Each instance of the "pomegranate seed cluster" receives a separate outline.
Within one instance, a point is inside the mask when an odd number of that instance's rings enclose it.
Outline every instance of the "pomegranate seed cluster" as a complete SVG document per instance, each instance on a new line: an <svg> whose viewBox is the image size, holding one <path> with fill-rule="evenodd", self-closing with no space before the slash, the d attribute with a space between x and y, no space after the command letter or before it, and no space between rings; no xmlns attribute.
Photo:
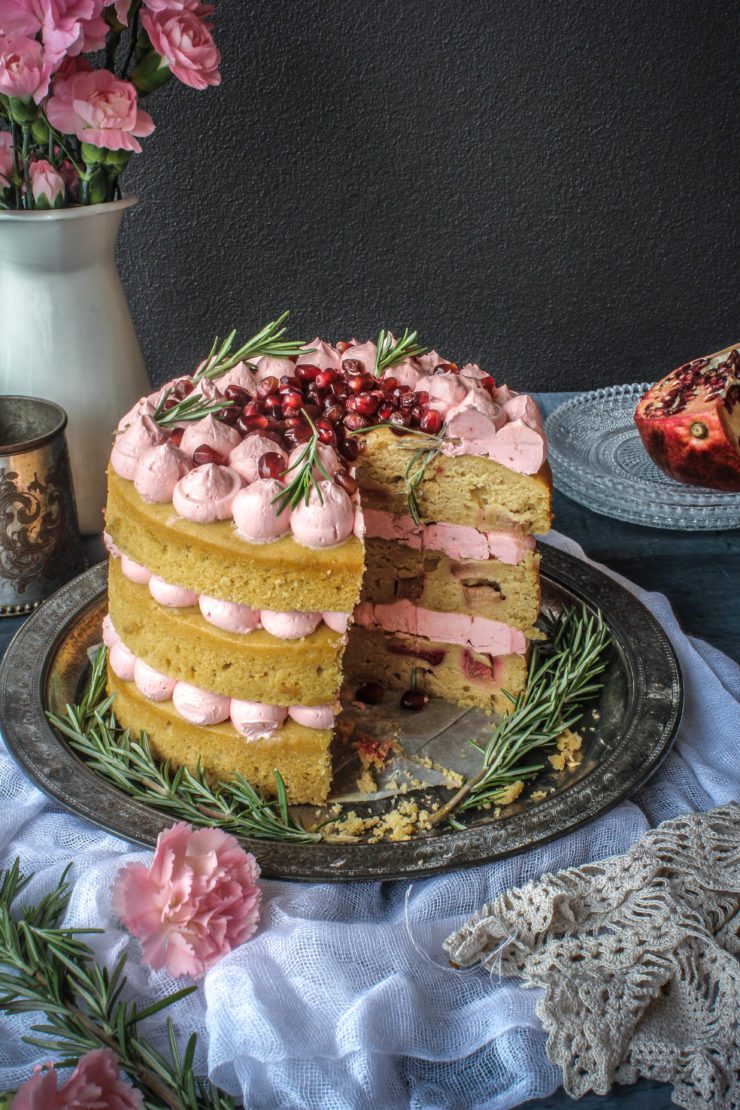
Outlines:
<svg viewBox="0 0 740 1110"><path fill-rule="evenodd" d="M740 351L733 349L724 361L719 362L705 357L693 360L674 371L656 388L656 397L645 405L645 416L660 417L679 413L693 400L699 398L707 402L722 401L728 410L740 402Z"/></svg>

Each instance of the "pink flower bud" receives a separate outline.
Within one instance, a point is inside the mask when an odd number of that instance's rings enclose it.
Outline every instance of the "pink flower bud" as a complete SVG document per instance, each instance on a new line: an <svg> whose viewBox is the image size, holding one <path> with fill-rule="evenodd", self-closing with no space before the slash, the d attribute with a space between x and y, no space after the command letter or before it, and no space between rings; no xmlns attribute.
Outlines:
<svg viewBox="0 0 740 1110"><path fill-rule="evenodd" d="M35 208L58 208L64 206L65 194L65 182L59 171L57 171L51 163L45 160L39 160L32 163L29 168L31 187Z"/></svg>

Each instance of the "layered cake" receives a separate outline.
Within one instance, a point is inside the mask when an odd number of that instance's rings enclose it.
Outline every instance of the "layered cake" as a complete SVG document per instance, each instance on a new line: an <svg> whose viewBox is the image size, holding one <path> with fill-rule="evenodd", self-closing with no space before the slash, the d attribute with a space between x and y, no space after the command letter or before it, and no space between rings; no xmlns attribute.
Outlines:
<svg viewBox="0 0 740 1110"><path fill-rule="evenodd" d="M146 732L158 756L226 778L237 772L271 795L278 769L291 802L322 803L332 784L330 747L343 684L349 698L364 681L402 692L412 688L461 704L505 711L525 682L528 652L539 610L539 560L533 536L551 526L551 481L540 414L532 399L497 383L475 364L459 366L408 341L381 335L379 342L328 344L318 338L289 356L266 353L241 362L212 355L192 374L178 378L140 401L118 424L109 466L105 537L110 555L109 610L103 632L108 651L108 684L121 725Z"/></svg>

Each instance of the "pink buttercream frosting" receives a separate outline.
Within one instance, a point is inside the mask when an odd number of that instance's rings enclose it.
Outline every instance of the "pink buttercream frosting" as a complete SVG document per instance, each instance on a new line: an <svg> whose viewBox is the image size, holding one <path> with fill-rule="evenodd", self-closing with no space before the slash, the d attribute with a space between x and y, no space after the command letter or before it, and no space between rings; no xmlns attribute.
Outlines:
<svg viewBox="0 0 740 1110"><path fill-rule="evenodd" d="M113 648L116 643L119 642L120 638L113 624L110 614L107 613L103 619L102 628L102 635L104 644L109 650Z"/></svg>
<svg viewBox="0 0 740 1110"><path fill-rule="evenodd" d="M132 408L122 417L117 426L117 432L122 433L140 416L145 415L152 417L155 410L155 402L151 399L159 394L154 394L151 396L140 398Z"/></svg>
<svg viewBox="0 0 740 1110"><path fill-rule="evenodd" d="M241 361L216 380L216 384L223 394L228 387L233 385L246 390L253 396L256 391L257 384L259 379L256 373L245 363Z"/></svg>
<svg viewBox="0 0 740 1110"><path fill-rule="evenodd" d="M132 582L142 585L147 585L151 577L151 572L144 566L122 554L121 557L121 570L123 575Z"/></svg>
<svg viewBox="0 0 740 1110"><path fill-rule="evenodd" d="M377 354L377 345L371 341L370 341L350 347L341 355L342 363L348 360L356 360L362 363L364 371L370 373L374 373Z"/></svg>
<svg viewBox="0 0 740 1110"><path fill-rule="evenodd" d="M158 603L166 607L183 608L192 607L198 604L199 595L190 590L167 582L159 576L152 575L149 580L149 589L152 596Z"/></svg>
<svg viewBox="0 0 740 1110"><path fill-rule="evenodd" d="M173 506L180 517L199 523L208 523L228 519L232 514L232 505L243 483L241 476L228 467L207 463L192 470L177 483L173 496Z"/></svg>
<svg viewBox="0 0 740 1110"><path fill-rule="evenodd" d="M450 365L449 360L441 356L436 350L429 350L426 354L419 356L416 360L423 375L431 375L438 365L446 366Z"/></svg>
<svg viewBox="0 0 740 1110"><path fill-rule="evenodd" d="M182 451L191 457L199 446L207 445L224 458L228 458L229 454L237 445L241 443L242 437L236 428L229 426L218 420L211 414L196 422L189 423L183 434L180 446Z"/></svg>
<svg viewBox="0 0 740 1110"><path fill-rule="evenodd" d="M489 375L476 364L468 363L461 367L460 372L460 376L473 382L476 382L481 380Z"/></svg>
<svg viewBox="0 0 740 1110"><path fill-rule="evenodd" d="M335 348L317 337L303 348L304 353L297 358L296 366L310 365L322 369L337 369L340 365L340 354Z"/></svg>
<svg viewBox="0 0 740 1110"><path fill-rule="evenodd" d="M520 420L530 428L544 435L544 430L540 413L537 404L531 396L524 394L519 394L504 401L503 408L509 422Z"/></svg>
<svg viewBox="0 0 740 1110"><path fill-rule="evenodd" d="M172 695L172 701L177 711L182 718L194 724L204 727L217 724L230 719L231 698L211 693L193 685L178 681L175 686Z"/></svg>
<svg viewBox="0 0 740 1110"><path fill-rule="evenodd" d="M144 414L137 417L115 440L111 454L111 464L116 474L125 479L133 480L138 463L151 448L161 445L166 441L166 435L149 415Z"/></svg>
<svg viewBox="0 0 740 1110"><path fill-rule="evenodd" d="M109 650L109 661L111 668L116 676L123 681L129 682L134 680L135 665L137 661L135 655L118 639Z"/></svg>
<svg viewBox="0 0 740 1110"><path fill-rule="evenodd" d="M458 375L453 373L446 373L427 376L419 378L415 386L415 392L426 392L430 395L429 406L437 410L444 416L453 407L459 404L466 396L468 383L462 381Z"/></svg>
<svg viewBox="0 0 740 1110"><path fill-rule="evenodd" d="M451 420L459 413L472 409L488 417L497 429L506 423L507 417L503 409L494 401L486 390L475 387L471 382L471 387L459 403L452 406L447 413L448 428Z"/></svg>
<svg viewBox="0 0 740 1110"><path fill-rule="evenodd" d="M426 525L416 524L411 516L395 517L388 513L371 509L364 509L368 537L394 540L416 550L438 550L456 560L487 560L491 557L512 565L520 563L536 546L534 538L511 531L481 532L471 527L444 523Z"/></svg>
<svg viewBox="0 0 740 1110"><path fill-rule="evenodd" d="M175 680L154 669L138 657L134 665L133 679L140 692L149 700L157 702L170 700L176 684Z"/></svg>
<svg viewBox="0 0 740 1110"><path fill-rule="evenodd" d="M229 459L229 465L241 475L249 485L259 478L258 467L259 460L262 455L272 452L279 454L287 466L288 457L284 449L272 440L257 433L251 433L230 452Z"/></svg>
<svg viewBox="0 0 740 1110"><path fill-rule="evenodd" d="M342 634L346 633L350 622L351 614L334 611L324 611L321 615L325 624L333 631Z"/></svg>
<svg viewBox="0 0 740 1110"><path fill-rule="evenodd" d="M288 612L278 612L261 609L260 616L262 627L269 633L277 638L289 640L302 638L311 634L321 622L322 618L320 613L292 611Z"/></svg>
<svg viewBox="0 0 740 1110"><path fill-rule="evenodd" d="M287 716L287 708L268 704L232 699L230 709L230 719L235 729L247 740L254 740L267 737L273 734L285 720Z"/></svg>
<svg viewBox="0 0 740 1110"><path fill-rule="evenodd" d="M391 377L398 381L399 385L405 385L409 386L413 389L416 385L421 375L420 371L411 359L405 359L400 363L391 366L386 369L382 375L384 379Z"/></svg>
<svg viewBox="0 0 740 1110"><path fill-rule="evenodd" d="M268 377L275 377L279 381L282 376L293 376L295 372L295 365L291 359L287 358L281 358L270 356L263 356L256 362L256 372L255 376L258 383Z"/></svg>
<svg viewBox="0 0 740 1110"><path fill-rule="evenodd" d="M233 501L233 514L238 534L248 541L254 543L267 543L280 539L290 528L290 511L287 506L280 514L276 513L277 505L272 503L284 488L283 484L276 479L259 479L239 492Z"/></svg>
<svg viewBox="0 0 740 1110"><path fill-rule="evenodd" d="M537 474L547 457L547 444L543 433L525 423L523 420L516 420L505 425L497 434L487 452L489 458L513 470L527 474Z"/></svg>
<svg viewBox="0 0 740 1110"><path fill-rule="evenodd" d="M225 601L205 595L201 595L198 602L203 617L211 624L225 631L241 634L246 634L258 628L260 623L260 612L247 605Z"/></svg>
<svg viewBox="0 0 740 1110"><path fill-rule="evenodd" d="M222 401L225 396L220 387L222 382L203 377L194 387L193 392L199 394L210 401ZM186 422L184 427L188 427L188 422Z"/></svg>
<svg viewBox="0 0 740 1110"><path fill-rule="evenodd" d="M171 443L167 442L158 446L150 448L137 463L133 479L135 488L144 501L154 503L163 503L170 502L177 482L191 469L192 465L187 455Z"/></svg>
<svg viewBox="0 0 740 1110"><path fill-rule="evenodd" d="M355 510L349 495L340 487L332 482L321 480L311 490L308 505L302 499L291 513L290 523L295 540L306 547L319 549L334 546L346 540L353 533Z"/></svg>
<svg viewBox="0 0 740 1110"><path fill-rule="evenodd" d="M334 728L335 708L330 706L290 706L287 714L297 723L309 728L320 729L330 729Z"/></svg>
<svg viewBox="0 0 740 1110"><path fill-rule="evenodd" d="M331 478L342 466L335 451L331 446L319 443L316 450L317 457L326 472ZM287 468L290 472L284 479L289 482L302 465L300 460L306 449L306 444L300 444L293 448L288 458ZM318 480L324 476L318 466L313 467L313 476Z"/></svg>
<svg viewBox="0 0 740 1110"><path fill-rule="evenodd" d="M387 604L362 603L355 609L355 619L358 624L367 628L380 627L387 631L403 633L445 643L449 643L471 648L476 651L494 656L513 654L524 655L527 647L527 640L523 632L500 622L476 616L472 617L461 614L442 613L414 605L410 600L403 600Z"/></svg>

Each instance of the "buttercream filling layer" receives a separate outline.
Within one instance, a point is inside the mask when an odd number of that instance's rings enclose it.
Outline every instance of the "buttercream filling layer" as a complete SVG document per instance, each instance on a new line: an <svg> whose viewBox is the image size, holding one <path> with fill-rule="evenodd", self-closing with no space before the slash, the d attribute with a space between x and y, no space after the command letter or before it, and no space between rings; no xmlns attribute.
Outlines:
<svg viewBox="0 0 740 1110"><path fill-rule="evenodd" d="M237 731L247 740L259 739L272 735L288 717L305 727L319 729L333 729L337 706L280 706L226 697L174 679L152 668L136 655L125 645L116 631L110 616L106 615L103 624L103 639L108 649L111 669L121 681L134 683L143 697L154 702L170 701L180 717L195 725L205 727L230 720Z"/></svg>
<svg viewBox="0 0 740 1110"><path fill-rule="evenodd" d="M341 634L346 633L352 614L339 612L282 612L255 609L250 606L215 598L169 583L119 551L108 535L104 534L106 546L112 557L120 560L122 574L130 581L140 585L147 585L153 599L165 607L182 608L199 607L205 620L224 631L246 634L260 628L279 639L294 640L310 635L323 623L333 631Z"/></svg>
<svg viewBox="0 0 740 1110"><path fill-rule="evenodd" d="M434 611L418 606L407 600L385 604L374 604L362 601L357 607L354 615L356 623L365 629L379 628L385 631L402 633L444 643L455 644L493 657L507 655L525 655L529 643L524 633L501 622L481 617Z"/></svg>
<svg viewBox="0 0 740 1110"><path fill-rule="evenodd" d="M485 560L492 558L511 565L518 565L536 548L535 537L511 531L499 531L481 532L472 527L446 523L416 524L410 515L398 517L380 510L364 508L365 537L396 541L415 550L437 550L456 560Z"/></svg>

